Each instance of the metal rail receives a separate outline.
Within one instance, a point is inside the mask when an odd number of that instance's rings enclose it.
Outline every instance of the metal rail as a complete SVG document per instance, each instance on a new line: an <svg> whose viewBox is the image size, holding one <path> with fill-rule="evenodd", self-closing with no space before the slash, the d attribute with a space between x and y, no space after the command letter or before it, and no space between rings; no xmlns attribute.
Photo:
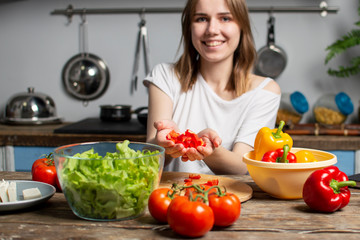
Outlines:
<svg viewBox="0 0 360 240"><path fill-rule="evenodd" d="M57 9L50 13L53 15L66 15L70 21L73 15L77 15L86 14L86 15L93 14L148 14L175 13L181 13L184 8L96 8L90 9L86 8L80 9L74 9L72 5L70 5L65 9ZM338 9L337 7L328 7L326 4L322 7L261 7L249 7L249 12L260 13L264 12L275 13L318 13L322 16L326 16L328 12L329 13L337 13Z"/></svg>

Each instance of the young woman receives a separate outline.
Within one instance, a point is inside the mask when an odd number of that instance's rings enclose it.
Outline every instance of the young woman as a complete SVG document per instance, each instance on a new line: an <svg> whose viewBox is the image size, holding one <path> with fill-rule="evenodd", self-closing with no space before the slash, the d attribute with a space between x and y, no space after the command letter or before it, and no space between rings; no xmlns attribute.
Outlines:
<svg viewBox="0 0 360 240"><path fill-rule="evenodd" d="M175 171L214 174L247 174L247 169L242 160L243 154L252 150L255 138L259 129L265 126L274 128L278 108L280 101L280 88L274 80L254 75L252 71L256 55L247 8L245 0L188 0L182 15L182 40L184 51L182 55L175 64L160 64L156 66L143 82L149 88L149 104L147 141L163 146L166 150L165 171ZM184 132L187 128L196 133L206 141L206 147L187 148L166 139L166 135L173 129L179 132Z"/></svg>

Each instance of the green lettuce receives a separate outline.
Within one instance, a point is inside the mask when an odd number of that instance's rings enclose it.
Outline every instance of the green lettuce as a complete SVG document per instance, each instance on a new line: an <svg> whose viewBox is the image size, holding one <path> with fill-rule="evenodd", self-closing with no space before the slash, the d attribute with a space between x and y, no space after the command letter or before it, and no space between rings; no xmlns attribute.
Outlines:
<svg viewBox="0 0 360 240"><path fill-rule="evenodd" d="M121 143L116 144L117 152L111 153L108 152L105 156L101 156L92 149L84 152L76 154L71 158L67 158L63 164L61 174L63 190L68 202L78 216L90 219L112 219L129 218L137 216L143 213L147 205L147 201L149 196L159 182L159 174L160 156L157 151L136 151L128 147L130 141L126 140ZM90 160L81 160L83 159L92 159Z"/></svg>

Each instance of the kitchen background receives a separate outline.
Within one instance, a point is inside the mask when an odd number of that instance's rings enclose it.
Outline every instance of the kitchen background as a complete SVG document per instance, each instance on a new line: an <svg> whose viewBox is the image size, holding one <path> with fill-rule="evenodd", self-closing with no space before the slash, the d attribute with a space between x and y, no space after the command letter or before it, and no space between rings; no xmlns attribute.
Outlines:
<svg viewBox="0 0 360 240"><path fill-rule="evenodd" d="M100 118L100 105L109 104L130 104L133 109L147 105L147 92L140 80L145 77L143 56L141 53L138 89L131 95L130 88L140 17L140 13L120 14L98 14L86 15L88 26L88 50L104 60L110 70L110 83L105 93L98 98L85 102L70 96L62 81L62 70L69 59L80 52L79 30L81 15L75 15L69 20L66 16L51 14L56 10L65 10L71 4L74 9L82 10L91 9L103 9L182 8L187 0L46 0L0 0L0 114L5 110L6 102L15 94L27 91L27 87L34 87L36 92L41 92L50 96L56 102L57 116L68 122L75 122L90 118ZM331 77L327 73L328 68L347 64L352 57L359 55L359 48L352 49L332 60L327 67L324 63L327 47L355 27L354 23L359 20L358 12L359 0L326 0L329 7L339 10L335 13L330 13L325 17L321 17L319 12L300 12L273 13L275 19L275 42L286 52L288 60L286 68L276 80L284 93L303 92L311 108L304 115L300 123L314 123L312 110L317 100L324 94L346 92L354 104L354 111L347 119L345 123L359 123L358 117L360 81L360 75L344 78ZM150 56L150 67L162 62L174 62L178 57L178 50L181 33L180 12L174 13L146 13L145 17L149 40ZM0 170L29 171L33 161L43 154L53 151L53 147L39 146L0 146ZM318 8L322 0L248 0L249 7L288 7L292 8L311 7ZM250 16L257 50L266 45L268 12L251 12ZM341 151L335 150L338 160L337 166L348 174L360 172L360 150Z"/></svg>
<svg viewBox="0 0 360 240"><path fill-rule="evenodd" d="M61 77L62 70L66 62L73 56L79 53L79 26L81 19L79 15L74 15L70 23L65 15L54 15L50 13L57 9L66 9L70 3L75 9L106 8L182 8L186 0L104 0L100 1L90 0L50 0L46 1L36 0L17 0L10 1L0 0L0 77L1 81L0 96L0 111L4 110L7 100L16 93L25 92L28 87L34 87L36 92L42 92L51 96L56 103L57 115L68 122L74 122L90 117L98 117L100 112L99 106L105 104L131 104L134 108L147 105L147 91L140 81L137 92L130 94L130 86L138 29L140 18L139 14L117 14L87 15L89 51L105 60L110 72L110 83L106 92L100 97L87 103L70 96L65 89ZM337 78L327 75L327 69L331 66L346 65L351 57L359 54L358 49L351 50L331 61L328 66L323 65L326 53L325 48L355 27L354 23L359 20L357 9L359 4L357 0L327 0L327 5L338 8L338 13L330 13L325 17L321 17L319 13L274 13L275 20L275 43L285 50L289 61L284 71L276 80L284 92L300 91L304 94L311 108L304 116L301 123L313 122L312 108L319 97L328 93L346 92L354 102L354 112L347 118L347 123L357 123L360 94L360 75L346 78ZM147 13L145 17L148 31L151 67L162 62L173 62L177 57L180 35L180 13ZM257 50L266 44L267 27L266 22L270 14L252 12L250 16ZM297 7L310 6L318 7L321 1L315 0L248 0L249 7L291 6ZM145 73L142 54L140 60L139 78L143 79Z"/></svg>

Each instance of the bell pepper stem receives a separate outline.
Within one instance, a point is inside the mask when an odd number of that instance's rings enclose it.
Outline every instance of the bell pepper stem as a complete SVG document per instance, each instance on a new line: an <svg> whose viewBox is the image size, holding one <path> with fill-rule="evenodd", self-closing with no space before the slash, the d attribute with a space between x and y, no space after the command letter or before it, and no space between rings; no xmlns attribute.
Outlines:
<svg viewBox="0 0 360 240"><path fill-rule="evenodd" d="M274 133L272 133L275 138L277 138L277 139L282 137L281 134L281 132L285 124L286 123L282 120L281 120L278 127L276 132Z"/></svg>
<svg viewBox="0 0 360 240"><path fill-rule="evenodd" d="M279 156L279 158L277 162L284 163L288 163L287 156L290 149L290 148L287 144L283 146L283 154L281 158Z"/></svg>
<svg viewBox="0 0 360 240"><path fill-rule="evenodd" d="M330 187L333 189L334 193L340 193L340 189L344 187L351 186L356 186L356 182L354 181L343 181L339 182L334 179L332 179L330 183Z"/></svg>

